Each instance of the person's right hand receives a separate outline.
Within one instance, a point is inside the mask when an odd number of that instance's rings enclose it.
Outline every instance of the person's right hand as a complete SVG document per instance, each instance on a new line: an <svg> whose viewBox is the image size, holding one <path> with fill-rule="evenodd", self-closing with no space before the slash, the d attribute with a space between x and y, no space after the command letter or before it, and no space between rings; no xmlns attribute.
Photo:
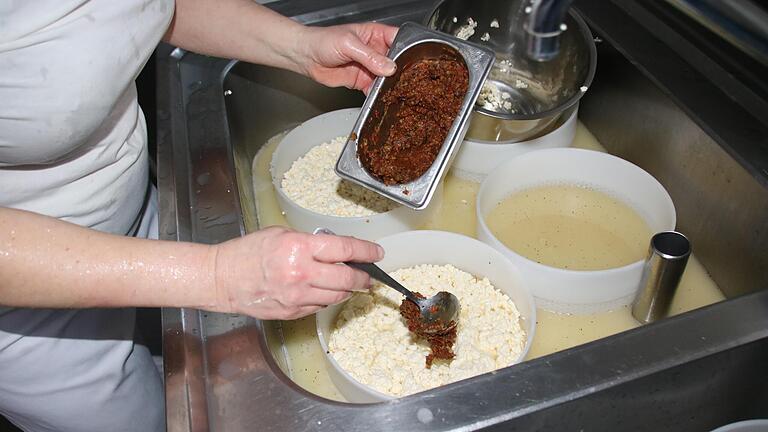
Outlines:
<svg viewBox="0 0 768 432"><path fill-rule="evenodd" d="M216 310L245 314L261 319L296 319L313 313L325 306L342 302L355 291L366 291L371 283L367 274L338 263L349 261L362 262L376 262L383 258L384 250L374 243L348 237L306 234L279 227L270 227L249 235L217 245L215 274L218 304Z"/></svg>
<svg viewBox="0 0 768 432"><path fill-rule="evenodd" d="M390 76L396 71L396 63L387 57L387 52L396 36L398 28L378 23L356 23L326 27L308 26L301 27L297 34L298 41L296 45L300 48L292 57L296 60L300 71L320 83L331 87L344 86L368 93L376 76Z"/></svg>

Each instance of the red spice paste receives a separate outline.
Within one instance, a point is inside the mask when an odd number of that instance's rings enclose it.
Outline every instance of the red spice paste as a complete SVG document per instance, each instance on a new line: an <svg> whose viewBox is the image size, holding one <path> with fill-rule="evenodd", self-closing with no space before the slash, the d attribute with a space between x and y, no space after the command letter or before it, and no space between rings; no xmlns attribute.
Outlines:
<svg viewBox="0 0 768 432"><path fill-rule="evenodd" d="M388 185L407 183L416 179L425 173L435 160L459 111L468 88L469 77L467 68L463 62L454 58L445 57L437 59L424 59L408 65L402 72L399 79L393 86L382 93L366 123L366 128L370 133L362 134L358 147L358 158L369 174Z"/></svg>
<svg viewBox="0 0 768 432"><path fill-rule="evenodd" d="M447 326L440 322L430 323L422 322L419 306L407 299L403 299L399 309L401 315L406 321L409 331L424 339L429 343L431 351L426 358L426 367L430 369L435 359L439 359L450 360L456 356L452 349L456 341L457 333L456 327L452 322ZM425 298L419 293L413 293L420 298ZM451 329L445 331L446 326Z"/></svg>

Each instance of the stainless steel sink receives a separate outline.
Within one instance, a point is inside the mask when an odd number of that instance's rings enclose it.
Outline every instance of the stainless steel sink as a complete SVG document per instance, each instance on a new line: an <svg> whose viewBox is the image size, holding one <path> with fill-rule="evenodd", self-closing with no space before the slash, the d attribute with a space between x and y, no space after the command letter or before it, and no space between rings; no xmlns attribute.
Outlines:
<svg viewBox="0 0 768 432"><path fill-rule="evenodd" d="M694 50L658 12L631 1L577 0L575 4L600 38L597 76L579 110L580 118L609 151L643 167L663 182L676 203L680 229L690 236L697 255L729 300L522 364L389 403L356 405L330 401L304 391L283 373L280 325L239 316L173 309L163 310L166 395L169 431L432 430L708 430L731 421L768 416L768 147L768 118L749 114L759 101L731 74L724 73L717 60ZM326 89L298 75L265 67L206 57L160 47L158 70L159 131L158 160L162 238L214 244L259 228L251 182L251 160L269 137L321 112L362 104L362 95L345 89ZM320 25L376 19L388 22L419 21L431 4L421 1L331 1L323 3L297 0L272 3L275 8L300 20Z"/></svg>

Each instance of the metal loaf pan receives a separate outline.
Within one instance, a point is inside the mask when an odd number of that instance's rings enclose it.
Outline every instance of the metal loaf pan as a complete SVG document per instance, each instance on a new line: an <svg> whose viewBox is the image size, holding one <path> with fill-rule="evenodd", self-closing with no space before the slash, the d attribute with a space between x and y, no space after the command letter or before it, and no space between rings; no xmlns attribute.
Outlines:
<svg viewBox="0 0 768 432"><path fill-rule="evenodd" d="M495 59L495 55L492 50L409 22L402 25L387 55L397 63L397 72L391 77L376 79L336 165L335 170L340 177L361 185L408 207L419 210L427 207L440 181L449 168L451 162L466 134L471 114L478 95ZM417 60L437 58L446 55L463 59L469 73L469 82L468 89L458 114L434 162L424 174L411 182L397 185L387 185L370 175L360 162L357 153L357 145L367 119L379 101L379 95L396 83L402 70Z"/></svg>

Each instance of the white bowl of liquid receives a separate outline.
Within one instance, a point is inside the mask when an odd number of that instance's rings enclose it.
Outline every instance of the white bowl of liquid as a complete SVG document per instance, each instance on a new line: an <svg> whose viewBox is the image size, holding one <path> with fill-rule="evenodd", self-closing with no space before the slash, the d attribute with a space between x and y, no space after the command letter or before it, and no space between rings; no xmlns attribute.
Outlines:
<svg viewBox="0 0 768 432"><path fill-rule="evenodd" d="M675 209L669 194L655 178L634 164L606 153L580 149L558 148L537 151L518 156L499 165L486 178L479 189L476 205L479 239L505 254L520 270L526 285L531 289L539 307L556 312L587 314L614 310L631 303L639 287L645 256L651 236L655 233L674 229L676 221Z"/></svg>
<svg viewBox="0 0 768 432"><path fill-rule="evenodd" d="M768 419L756 419L752 420L747 420L729 424L725 425L713 430L712 432L768 432Z"/></svg>

